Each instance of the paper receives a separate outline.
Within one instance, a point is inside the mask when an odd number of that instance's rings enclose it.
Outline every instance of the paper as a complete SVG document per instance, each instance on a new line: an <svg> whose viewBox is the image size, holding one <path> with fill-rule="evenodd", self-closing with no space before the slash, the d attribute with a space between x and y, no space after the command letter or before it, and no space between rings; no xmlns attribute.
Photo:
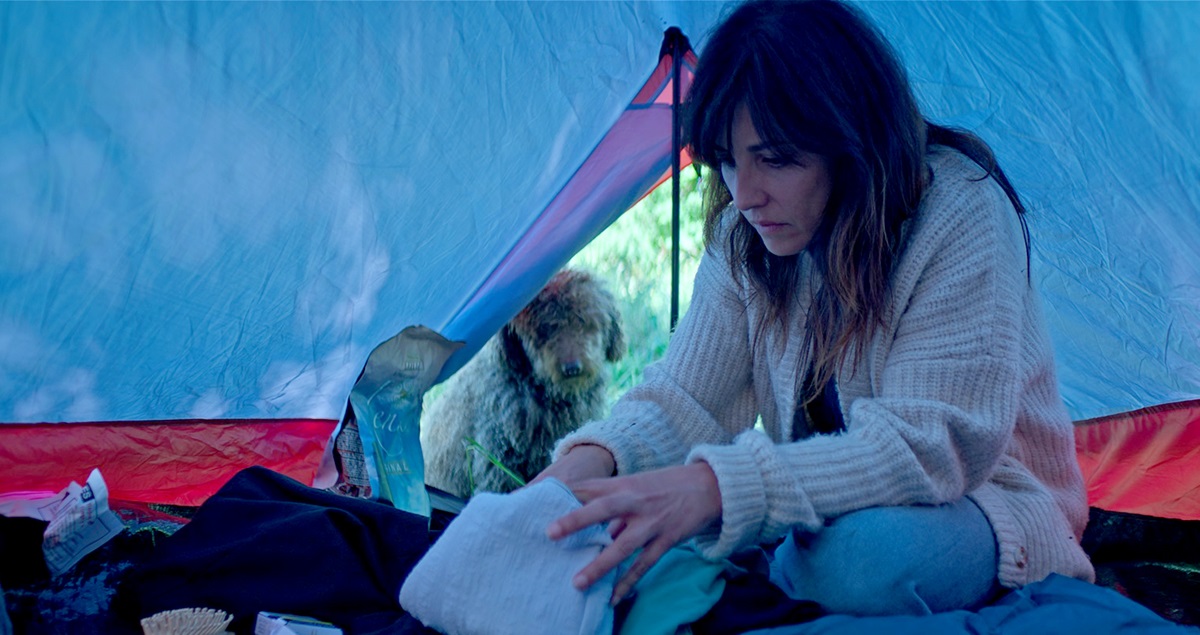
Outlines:
<svg viewBox="0 0 1200 635"><path fill-rule="evenodd" d="M24 509L33 512L32 516L50 522L44 533L42 547L48 569L54 575L59 575L70 569L85 556L109 541L124 529L124 524L118 516L109 509L107 487L98 469L92 469L84 487L73 481L57 496L39 501L30 501L38 504Z"/></svg>

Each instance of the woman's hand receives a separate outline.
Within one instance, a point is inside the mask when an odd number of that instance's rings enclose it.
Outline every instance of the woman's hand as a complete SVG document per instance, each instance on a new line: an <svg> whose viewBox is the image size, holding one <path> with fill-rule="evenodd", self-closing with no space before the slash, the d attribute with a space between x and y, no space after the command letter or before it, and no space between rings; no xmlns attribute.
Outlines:
<svg viewBox="0 0 1200 635"><path fill-rule="evenodd" d="M574 577L573 584L580 589L585 589L640 549L641 553L614 587L612 604L619 602L668 549L693 536L721 518L722 504L715 474L706 463L699 462L621 477L583 480L569 486L584 505L552 522L546 533L554 541L591 525L612 521L608 529L614 541Z"/></svg>
<svg viewBox="0 0 1200 635"><path fill-rule="evenodd" d="M527 485L531 485L551 477L555 478L571 488L577 482L593 479L604 478L614 475L615 467L615 460L612 454L606 449L597 445L584 444L573 447L568 452L537 475Z"/></svg>

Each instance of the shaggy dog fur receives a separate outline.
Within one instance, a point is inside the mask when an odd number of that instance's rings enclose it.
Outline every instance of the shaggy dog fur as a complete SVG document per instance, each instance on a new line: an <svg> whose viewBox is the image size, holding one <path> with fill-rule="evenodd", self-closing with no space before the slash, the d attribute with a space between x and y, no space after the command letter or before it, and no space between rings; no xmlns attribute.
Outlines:
<svg viewBox="0 0 1200 635"><path fill-rule="evenodd" d="M478 451L468 451L466 439L473 439L509 469L528 481L549 464L554 443L583 423L604 416L607 376L603 363L616 361L624 354L625 342L613 296L588 273L569 269L558 272L532 302L524 308L465 365L447 381L443 391L422 415L421 435L427 484L466 498L476 491L508 492L518 485Z"/></svg>

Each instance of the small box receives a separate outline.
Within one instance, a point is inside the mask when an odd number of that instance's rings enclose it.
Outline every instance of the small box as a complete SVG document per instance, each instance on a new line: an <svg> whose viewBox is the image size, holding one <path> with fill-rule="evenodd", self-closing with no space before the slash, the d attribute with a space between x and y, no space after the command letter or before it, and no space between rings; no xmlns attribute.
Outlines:
<svg viewBox="0 0 1200 635"><path fill-rule="evenodd" d="M262 611L258 614L254 631L255 635L274 635L278 633L293 633L297 635L342 635L343 631L331 623L308 617L295 615Z"/></svg>

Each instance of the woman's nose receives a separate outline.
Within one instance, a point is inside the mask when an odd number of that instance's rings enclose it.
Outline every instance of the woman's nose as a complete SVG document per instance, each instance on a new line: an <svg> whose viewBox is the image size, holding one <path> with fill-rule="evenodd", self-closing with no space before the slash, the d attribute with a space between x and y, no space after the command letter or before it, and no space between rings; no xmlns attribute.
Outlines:
<svg viewBox="0 0 1200 635"><path fill-rule="evenodd" d="M764 203L765 194L753 169L748 167L738 166L733 172L733 178L726 181L735 207L739 210L744 211L759 207Z"/></svg>

